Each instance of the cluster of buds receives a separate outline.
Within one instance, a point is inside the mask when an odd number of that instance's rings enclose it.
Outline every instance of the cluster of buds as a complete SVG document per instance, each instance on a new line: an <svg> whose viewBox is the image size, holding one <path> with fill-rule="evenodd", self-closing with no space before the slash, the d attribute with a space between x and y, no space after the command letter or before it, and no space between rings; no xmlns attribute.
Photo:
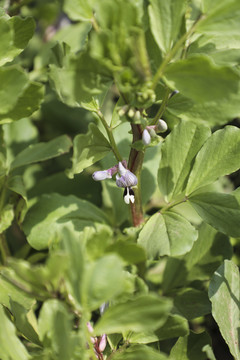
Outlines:
<svg viewBox="0 0 240 360"><path fill-rule="evenodd" d="M119 187L124 188L124 192L123 197L126 204L134 203L135 199L134 194L132 187L137 185L138 181L136 176L129 170L127 168L126 160L118 163L118 165L113 166L113 167L106 170L94 172L92 176L95 181L101 181L103 180L112 178L113 175L116 174L116 185Z"/></svg>
<svg viewBox="0 0 240 360"><path fill-rule="evenodd" d="M140 122L141 118L141 113L140 111L135 109L135 108L129 106L129 105L125 105L118 110L118 115L121 117L125 115L132 121L136 123Z"/></svg>
<svg viewBox="0 0 240 360"><path fill-rule="evenodd" d="M106 347L107 343L107 338L106 334L103 334L103 335L99 337L95 337L91 336L91 341L94 347L94 351L97 359L103 359L103 354L102 354ZM91 324L89 321L87 324L87 327L89 331L92 335L93 332L93 329Z"/></svg>
<svg viewBox="0 0 240 360"><path fill-rule="evenodd" d="M168 128L168 127L165 121L161 119L159 119L156 125L154 125L146 126L146 127L143 131L142 136L142 140L144 144L145 145L149 145L151 142L151 138L152 138L156 137L156 133L161 133L165 132Z"/></svg>

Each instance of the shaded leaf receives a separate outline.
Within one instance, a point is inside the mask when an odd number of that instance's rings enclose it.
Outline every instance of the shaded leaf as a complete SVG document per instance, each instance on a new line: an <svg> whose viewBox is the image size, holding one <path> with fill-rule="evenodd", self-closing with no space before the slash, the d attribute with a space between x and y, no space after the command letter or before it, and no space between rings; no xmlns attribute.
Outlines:
<svg viewBox="0 0 240 360"><path fill-rule="evenodd" d="M2 360L14 359L15 360L25 360L30 359L30 357L26 349L22 343L17 336L15 327L5 314L2 305L0 305L0 341L1 345L0 350L0 356ZM7 335L7 340L6 337L6 333Z"/></svg>
<svg viewBox="0 0 240 360"><path fill-rule="evenodd" d="M190 202L194 208L203 219L206 222L218 230L228 235L237 237L240 236L240 229L239 225L240 221L240 206L237 200L233 195L229 194L215 193L208 193L192 194L189 198Z"/></svg>
<svg viewBox="0 0 240 360"><path fill-rule="evenodd" d="M71 139L67 135L63 135L52 140L47 143L40 143L31 145L18 154L15 158L11 164L11 169L14 169L23 166L31 164L36 162L43 161L59 156L69 151L72 145Z"/></svg>
<svg viewBox="0 0 240 360"><path fill-rule="evenodd" d="M240 338L239 331L240 321L239 323L240 315L240 289L239 268L231 261L225 260L223 264L216 270L211 280L209 288L209 297L212 303L212 313L214 318L218 325L222 335L228 345L232 355L236 360L240 359L240 352L239 348Z"/></svg>
<svg viewBox="0 0 240 360"><path fill-rule="evenodd" d="M111 147L108 141L95 124L90 124L89 129L87 134L80 134L75 137L73 143L73 156L72 160L73 164L72 169L68 171L68 175L71 179L76 174L80 173L86 168L105 157L111 150Z"/></svg>
<svg viewBox="0 0 240 360"><path fill-rule="evenodd" d="M79 199L74 196L63 196L56 194L52 194L50 195L44 195L40 197L37 203L31 207L27 213L23 224L23 228L28 240L32 247L39 250L48 247L60 233L63 227L73 225L77 231L82 231L87 226L94 226L94 222L106 223L107 219L104 213L94 205L87 201Z"/></svg>
<svg viewBox="0 0 240 360"><path fill-rule="evenodd" d="M154 330L160 326L165 322L172 304L167 298L160 298L154 295L144 295L133 298L124 303L116 304L110 307L103 315L94 328L96 334L110 333L116 333L126 331L132 331L139 332L143 331Z"/></svg>

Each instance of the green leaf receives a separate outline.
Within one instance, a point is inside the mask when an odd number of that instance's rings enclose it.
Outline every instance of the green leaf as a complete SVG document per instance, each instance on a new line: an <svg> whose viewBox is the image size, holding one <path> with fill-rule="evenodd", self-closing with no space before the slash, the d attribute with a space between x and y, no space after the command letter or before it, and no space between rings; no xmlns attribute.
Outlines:
<svg viewBox="0 0 240 360"><path fill-rule="evenodd" d="M137 264L145 261L146 259L146 254L143 248L137 244L128 242L126 241L120 240L106 248L106 251L116 253L124 260L129 264Z"/></svg>
<svg viewBox="0 0 240 360"><path fill-rule="evenodd" d="M233 126L226 126L224 129L216 131L205 143L197 155L195 162L188 181L186 192L188 194L201 187L209 184L217 180L220 176L227 175L239 169L240 165L239 163L240 147L240 129Z"/></svg>
<svg viewBox="0 0 240 360"><path fill-rule="evenodd" d="M0 124L8 123L14 121L27 117L33 114L39 107L43 99L44 93L44 87L42 84L34 82L29 82L27 86L19 97L16 103L12 109L6 113L0 115Z"/></svg>
<svg viewBox="0 0 240 360"><path fill-rule="evenodd" d="M10 309L11 307L11 301L17 302L18 304L22 306L26 309L29 310L33 304L35 302L33 298L28 295L27 293L20 289L11 282L11 278L10 276L8 277L5 273L1 273L0 276L0 303L6 307Z"/></svg>
<svg viewBox="0 0 240 360"><path fill-rule="evenodd" d="M194 208L203 219L205 221L218 230L228 235L235 237L240 237L240 229L239 225L240 221L240 206L237 200L234 196L230 194L214 193L207 192L194 195L194 194L189 197L190 202Z"/></svg>
<svg viewBox="0 0 240 360"><path fill-rule="evenodd" d="M0 304L0 341L1 345L0 350L0 356L2 360L14 359L15 360L25 360L30 359L30 357L26 349L22 343L18 338L16 334L16 330L13 324L12 323L5 314L2 306Z"/></svg>
<svg viewBox="0 0 240 360"><path fill-rule="evenodd" d="M234 36L239 34L240 7L239 0L228 0L223 2L207 0L203 0L203 10L206 14L205 18L200 22L196 29L197 32L218 35L226 35L226 34L230 37Z"/></svg>
<svg viewBox="0 0 240 360"><path fill-rule="evenodd" d="M113 357L114 360L135 360L133 359L142 360L167 360L167 356L162 353L158 352L150 347L143 345L135 345L131 346L127 349L118 353L118 351Z"/></svg>
<svg viewBox="0 0 240 360"><path fill-rule="evenodd" d="M10 299L10 306L11 304L10 310L14 317L14 320L16 328L28 339L35 344L42 346L38 336L37 329L37 323L35 315L32 309L29 311L17 302Z"/></svg>
<svg viewBox="0 0 240 360"><path fill-rule="evenodd" d="M164 293L168 293L172 289L178 288L197 280L208 281L214 272L224 259L232 259L232 247L227 236L221 233L218 233L213 227L203 222L199 229L198 239L195 241L191 250L181 258L168 258L163 277L163 282L162 284Z"/></svg>
<svg viewBox="0 0 240 360"><path fill-rule="evenodd" d="M154 295L148 295L144 295L133 298L124 303L117 304L112 306L104 313L102 317L97 323L94 330L96 334L125 332L126 331L133 331L138 332L158 329L166 320L172 303L167 299L160 298Z"/></svg>
<svg viewBox="0 0 240 360"><path fill-rule="evenodd" d="M17 66L9 66L7 67L1 67L0 70L0 115L6 114L16 106L18 100L23 93L26 89L28 85L28 78L25 72Z"/></svg>
<svg viewBox="0 0 240 360"><path fill-rule="evenodd" d="M188 321L183 317L179 315L175 314L170 314L165 323L161 327L154 331L145 332L139 333L131 333L127 335L127 339L128 339L130 343L146 344L155 342L168 339L175 338L182 336L185 336L189 334L189 328Z"/></svg>
<svg viewBox="0 0 240 360"><path fill-rule="evenodd" d="M168 66L165 73L166 81L171 88L179 90L181 94L197 102L200 102L228 98L233 93L237 93L239 86L239 82L240 78L236 71L230 68L223 66L222 67L216 66L210 58L204 55L199 55L185 59L176 61Z"/></svg>
<svg viewBox="0 0 240 360"><path fill-rule="evenodd" d="M182 193L186 187L188 176L192 168L195 157L203 144L210 135L211 133L209 128L189 122L180 122L167 137L161 148L162 154L158 175L158 180L160 191L166 196L169 201L176 196Z"/></svg>
<svg viewBox="0 0 240 360"><path fill-rule="evenodd" d="M234 359L239 360L240 356L239 346L240 342L239 329L240 324L239 320L240 316L240 290L239 285L240 281L239 276L239 268L231 261L225 260L223 264L219 267L212 277L209 288L209 297L212 303L212 313L214 318L218 325L222 335L228 345L232 355L233 355Z"/></svg>
<svg viewBox="0 0 240 360"><path fill-rule="evenodd" d="M76 107L77 106L85 108L91 111L95 111L99 108L103 101L107 91L112 81L109 71L97 61L91 58L89 54L81 51L77 56L66 60L66 65L62 67L58 67L55 65L50 65L50 72L49 74L51 83L62 102L66 103L67 105Z"/></svg>
<svg viewBox="0 0 240 360"><path fill-rule="evenodd" d="M179 36L180 29L182 24L186 4L184 0L171 0L167 1L157 0L150 0L150 4L148 9L149 13L151 31L152 31L154 38L160 49L165 53L169 51Z"/></svg>
<svg viewBox="0 0 240 360"><path fill-rule="evenodd" d="M184 336L186 337L179 338L173 347L170 354L170 359L173 360L206 360L206 355L203 349L204 347L210 343L211 343L211 340L208 334L204 332L200 334L196 334L191 332L189 336Z"/></svg>
<svg viewBox="0 0 240 360"><path fill-rule="evenodd" d="M71 139L67 135L63 135L52 140L47 143L40 143L31 145L19 153L15 158L11 164L11 170L15 169L19 167L31 164L36 162L43 161L59 156L69 151L72 145Z"/></svg>
<svg viewBox="0 0 240 360"><path fill-rule="evenodd" d="M88 201L82 200L74 196L64 196L56 194L52 194L48 195L44 195L38 199L37 203L30 208L26 215L23 225L24 231L31 246L38 250L46 248L50 245L52 241L56 240L65 226L74 226L77 231L82 231L87 226L94 226L94 222L106 223L107 219L104 213L99 209Z"/></svg>
<svg viewBox="0 0 240 360"><path fill-rule="evenodd" d="M69 18L75 21L87 21L85 20L91 21L93 18L93 12L91 6L91 2L83 0L65 0L64 3L63 11L69 16Z"/></svg>
<svg viewBox="0 0 240 360"><path fill-rule="evenodd" d="M103 304L103 303L111 300L118 294L122 291L124 278L123 267L123 262L117 255L111 254L102 257L92 264L90 264L86 271L84 279L83 290L83 294L82 296L83 300L83 304L87 308L91 310L95 310Z"/></svg>
<svg viewBox="0 0 240 360"><path fill-rule="evenodd" d="M157 336L158 340L163 340L172 338L185 336L189 334L189 330L188 321L183 317L179 315L175 314L170 314L167 320L162 327L161 327L154 332Z"/></svg>
<svg viewBox="0 0 240 360"><path fill-rule="evenodd" d="M192 100L185 97L180 94L177 94L170 98L167 109L169 113L179 117L184 120L189 121L193 121L199 124L199 122L208 125L208 126L221 125L225 124L235 118L240 117L240 108L239 99L240 93L239 91L236 93L232 93L228 98L224 99L216 99L213 101L207 101L194 103Z"/></svg>
<svg viewBox="0 0 240 360"><path fill-rule="evenodd" d="M1 211L1 216L0 229L0 233L1 233L7 229L8 228L9 228L14 218L14 209L12 204L7 204Z"/></svg>
<svg viewBox="0 0 240 360"><path fill-rule="evenodd" d="M16 176L10 177L8 183L8 188L14 192L20 195L25 201L27 204L27 200L26 189L23 182L23 178L21 176L17 175Z"/></svg>
<svg viewBox="0 0 240 360"><path fill-rule="evenodd" d="M90 166L104 157L111 151L111 147L108 141L95 124L89 124L89 129L87 134L80 134L75 137L73 141L73 156L72 160L73 164L72 169L68 171L68 177L73 178L75 174L81 173L84 169Z"/></svg>
<svg viewBox="0 0 240 360"><path fill-rule="evenodd" d="M70 334L71 334L72 322L71 316L64 304L64 303L54 299L52 299L44 302L40 312L38 325L39 329L39 336L45 347L49 347L52 351L59 359L64 360L69 360L72 356L74 350L72 346Z"/></svg>
<svg viewBox="0 0 240 360"><path fill-rule="evenodd" d="M149 258L154 258L157 256L169 255L176 256L184 254L188 252L192 247L194 242L197 238L197 232L195 229L185 218L178 214L173 212L168 211L163 213L164 214L158 213L154 214L147 222L139 234L138 243L145 248Z"/></svg>
<svg viewBox="0 0 240 360"><path fill-rule="evenodd" d="M21 19L20 17L14 16L10 18L0 17L0 31L2 38L0 49L0 67L6 63L11 61L18 55L22 52L27 45L29 40L31 39L34 33L35 27L35 23L33 19L29 17L25 19Z"/></svg>
<svg viewBox="0 0 240 360"><path fill-rule="evenodd" d="M179 292L174 298L174 304L175 306L186 319L190 320L211 313L211 305L206 292L202 291L192 288L185 288L185 289Z"/></svg>

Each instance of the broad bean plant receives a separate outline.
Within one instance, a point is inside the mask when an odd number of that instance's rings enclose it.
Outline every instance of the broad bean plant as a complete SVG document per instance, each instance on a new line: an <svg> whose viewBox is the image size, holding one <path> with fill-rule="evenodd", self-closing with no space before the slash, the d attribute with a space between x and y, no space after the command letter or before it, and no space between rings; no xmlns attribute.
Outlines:
<svg viewBox="0 0 240 360"><path fill-rule="evenodd" d="M240 128L240 0L0 0L0 301L0 360L197 360L240 359L239 337L240 317L239 259L240 217Z"/></svg>

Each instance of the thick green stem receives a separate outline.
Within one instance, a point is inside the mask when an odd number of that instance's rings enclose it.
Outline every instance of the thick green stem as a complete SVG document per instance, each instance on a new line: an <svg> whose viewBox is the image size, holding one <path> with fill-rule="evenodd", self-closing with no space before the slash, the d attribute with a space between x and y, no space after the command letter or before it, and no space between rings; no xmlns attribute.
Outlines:
<svg viewBox="0 0 240 360"><path fill-rule="evenodd" d="M141 173L144 156L144 152L142 151L136 151L138 150L132 148L130 153L128 167L130 170L132 172L137 176L138 180L138 184L137 188L134 188L135 201L131 206L132 221L134 226L136 227L143 223L144 221L143 211L142 207L141 190ZM141 139L142 135L142 131L140 126L132 123L131 128L132 126L133 138L133 143L136 141Z"/></svg>
<svg viewBox="0 0 240 360"><path fill-rule="evenodd" d="M112 129L107 123L101 111L99 110L98 109L97 114L103 125L107 133L112 150L117 161L120 162L122 161L122 157L117 147L114 137L112 133Z"/></svg>
<svg viewBox="0 0 240 360"><path fill-rule="evenodd" d="M188 38L194 33L197 27L202 20L205 19L205 15L202 14L196 21L192 26L176 43L173 47L166 55L166 56L161 64L153 78L152 88L155 89L164 72L165 69L168 64L173 58L180 49L185 43Z"/></svg>

